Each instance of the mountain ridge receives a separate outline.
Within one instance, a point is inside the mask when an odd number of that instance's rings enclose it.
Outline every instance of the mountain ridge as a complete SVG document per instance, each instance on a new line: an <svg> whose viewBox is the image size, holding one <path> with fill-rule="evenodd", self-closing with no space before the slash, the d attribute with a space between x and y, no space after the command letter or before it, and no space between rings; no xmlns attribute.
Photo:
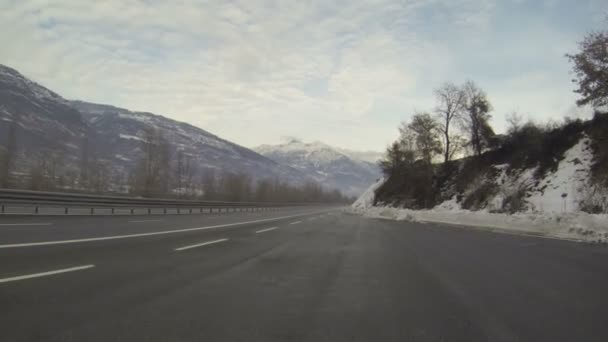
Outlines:
<svg viewBox="0 0 608 342"><path fill-rule="evenodd" d="M281 144L273 145L267 144L252 148L257 152L282 164L288 165L305 173L318 182L328 187L338 188L346 194L355 196L361 193L380 176L380 171L376 164L362 159L358 159L343 152L339 149L319 141L306 143L298 139L291 139Z"/></svg>
<svg viewBox="0 0 608 342"><path fill-rule="evenodd" d="M111 167L113 176L127 178L133 171L140 157L143 134L146 128L153 127L158 128L168 141L173 154L180 152L192 158L197 167L197 178L206 170L214 170L220 172L245 173L254 179L269 178L277 178L295 185L307 182L305 175L296 170L265 157L245 147L229 141L191 124L171 119L154 113L133 111L111 105L94 103L76 100L67 100L57 93L29 79L16 70L0 64L0 133L7 139L0 139L0 145L9 146L8 135L11 124L16 126L16 142L19 147L14 167L22 174L35 169L33 159L44 159L52 155L61 155L62 167L71 173L75 172L82 157L83 141L90 138L92 145L96 146L95 157Z"/></svg>

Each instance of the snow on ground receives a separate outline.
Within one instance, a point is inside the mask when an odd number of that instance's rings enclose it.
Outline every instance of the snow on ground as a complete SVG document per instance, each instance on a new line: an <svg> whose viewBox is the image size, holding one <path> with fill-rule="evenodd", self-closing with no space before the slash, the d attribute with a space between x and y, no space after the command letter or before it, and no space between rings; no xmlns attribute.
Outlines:
<svg viewBox="0 0 608 342"><path fill-rule="evenodd" d="M462 210L454 198L447 201L430 210L415 210L387 207L373 207L375 191L385 180L381 180L373 185L351 206L350 211L368 217L404 221L433 222L454 225L483 228L496 231L537 235L591 242L608 242L608 214L589 214L574 210L579 209L571 203L571 210L563 210L563 200L561 196L563 189L583 181L581 174L582 165L573 161L572 155L576 149L580 149L577 153L582 152L586 144L582 142L569 151L555 173L544 179L541 183L553 184L546 188L544 194L535 193L532 197L535 206L542 202L541 208L537 207L532 211L513 214L492 213L487 210L477 211ZM511 182L525 184L530 172L524 172ZM581 157L586 154L582 153L577 155L581 162L588 164L589 160L583 161ZM520 186L517 184L506 184L506 188ZM552 199L558 193L559 201Z"/></svg>
<svg viewBox="0 0 608 342"><path fill-rule="evenodd" d="M558 214L554 213L518 213L513 215L492 213L482 211L452 210L433 209L429 210L415 210L385 207L369 207L365 208L352 208L351 211L367 217L404 221L431 222L462 226L476 227L505 232L529 234L591 242L608 242L608 214L567 213Z"/></svg>
<svg viewBox="0 0 608 342"><path fill-rule="evenodd" d="M119 159L123 161L129 161L132 160L128 158L123 155L119 154L115 154L115 158Z"/></svg>
<svg viewBox="0 0 608 342"><path fill-rule="evenodd" d="M543 179L537 188L542 190L534 191L527 200L535 211L560 213L563 212L574 212L578 211L578 204L582 199L586 183L589 178L591 164L593 157L590 147L590 139L586 137L581 140L564 154L564 159L560 162L556 172Z"/></svg>
<svg viewBox="0 0 608 342"><path fill-rule="evenodd" d="M497 195L489 201L488 210L501 210L503 201L507 197L523 188L528 195L526 199L528 212L560 213L579 212L579 204L584 198L593 157L590 147L590 141L589 137L584 137L564 154L564 158L560 161L555 172L549 172L543 179L537 180L534 175L537 168L525 169L516 174L507 175L508 164L492 166L500 172L496 182L500 189Z"/></svg>
<svg viewBox="0 0 608 342"><path fill-rule="evenodd" d="M352 208L357 209L363 210L372 207L374 203L375 191L386 181L382 178L375 183L371 186L353 203Z"/></svg>
<svg viewBox="0 0 608 342"><path fill-rule="evenodd" d="M145 140L137 136L124 134L120 133L122 134L119 134L119 137L122 139L134 140L145 141Z"/></svg>

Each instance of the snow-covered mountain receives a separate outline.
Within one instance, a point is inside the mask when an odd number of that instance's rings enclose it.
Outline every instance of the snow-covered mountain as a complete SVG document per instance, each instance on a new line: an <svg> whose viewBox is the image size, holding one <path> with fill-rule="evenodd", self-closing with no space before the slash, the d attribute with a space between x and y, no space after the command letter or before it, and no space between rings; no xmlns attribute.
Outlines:
<svg viewBox="0 0 608 342"><path fill-rule="evenodd" d="M370 152L362 153L335 148L321 142L305 143L294 138L282 144L276 145L263 145L253 149L257 152L281 164L288 165L304 173L327 188L336 188L348 195L359 195L372 183L380 177L380 170L376 164L369 161L376 158Z"/></svg>
<svg viewBox="0 0 608 342"><path fill-rule="evenodd" d="M370 163L377 164L379 160L383 158L383 153L376 151L357 151L346 149L336 148L336 152L337 151L355 160L365 161Z"/></svg>
<svg viewBox="0 0 608 342"><path fill-rule="evenodd" d="M116 164L130 164L138 159L142 153L141 149L144 133L146 127L154 127L159 130L170 144L171 153L176 154L178 149L186 156L190 157L199 170L214 169L221 172L244 173L251 176L255 179L266 178L278 178L293 184L299 184L305 182L305 176L301 173L294 169L271 160L253 151L218 137L206 131L192 125L174 120L155 114L143 112L135 112L113 106L96 104L79 101L70 101L71 105L82 113L85 120L96 133L98 141L95 145L107 148L104 152L108 158L113 158Z"/></svg>
<svg viewBox="0 0 608 342"><path fill-rule="evenodd" d="M78 144L86 129L86 123L80 113L70 105L67 101L57 94L26 78L14 69L0 65L0 145L8 146L8 128L14 122L16 129L16 143L19 148L17 152L22 156L28 156L33 160L41 146L48 150L65 150L69 162L74 162L74 158L78 153ZM18 169L22 169L26 158L19 158L17 161Z"/></svg>
<svg viewBox="0 0 608 342"><path fill-rule="evenodd" d="M307 180L303 173L288 166L282 165L251 150L220 138L200 128L151 113L135 112L120 108L78 101L69 101L48 89L28 79L14 69L0 65L0 147L7 146L7 133L14 120L17 124L17 143L19 156L16 169L23 171L30 169L37 155L46 155L60 151L63 167L76 169L81 161L84 146L95 152L95 158L102 160L112 167L112 174L127 177L134 168L141 157L141 150L145 130L150 127L158 129L168 143L170 152L174 153L179 149L185 155L190 157L196 170L200 173L208 169L214 169L220 172L245 173L255 179L264 178L276 178L295 184L300 184Z"/></svg>

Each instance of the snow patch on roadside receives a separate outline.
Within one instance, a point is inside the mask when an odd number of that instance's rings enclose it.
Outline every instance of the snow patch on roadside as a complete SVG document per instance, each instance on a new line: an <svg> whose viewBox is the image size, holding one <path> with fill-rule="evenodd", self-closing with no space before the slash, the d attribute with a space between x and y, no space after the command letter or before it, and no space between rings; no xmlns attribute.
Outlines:
<svg viewBox="0 0 608 342"><path fill-rule="evenodd" d="M358 209L364 209L372 207L374 203L375 191L386 181L382 178L368 188L352 205L353 208Z"/></svg>
<svg viewBox="0 0 608 342"><path fill-rule="evenodd" d="M590 176L591 164L593 159L593 155L590 146L591 142L588 137L584 137L575 145L564 154L564 158L560 162L556 171L543 179L527 200L530 203L533 210L544 212L575 212L579 210L579 202L584 198L585 186Z"/></svg>
<svg viewBox="0 0 608 342"><path fill-rule="evenodd" d="M532 213L502 214L479 211L435 209L427 210L415 210L385 207L354 208L350 211L368 217L403 221L430 222L492 229L531 234L591 242L601 242L608 243L608 214L567 213Z"/></svg>
<svg viewBox="0 0 608 342"><path fill-rule="evenodd" d="M514 214L498 213L491 213L486 210L478 211L462 210L455 197L430 210L416 210L388 207L377 207L373 206L375 190L384 183L383 179L370 187L352 206L349 211L366 217L404 221L431 222L473 227L486 228L490 230L500 230L514 233L531 234L589 242L601 242L608 243L608 214L590 214L582 212L564 212L558 213L553 211L541 212L523 212Z"/></svg>

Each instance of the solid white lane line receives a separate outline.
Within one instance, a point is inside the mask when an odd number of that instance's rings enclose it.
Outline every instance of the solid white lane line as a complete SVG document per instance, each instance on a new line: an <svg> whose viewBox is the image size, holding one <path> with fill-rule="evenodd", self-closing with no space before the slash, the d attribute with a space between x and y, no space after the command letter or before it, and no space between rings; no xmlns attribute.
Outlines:
<svg viewBox="0 0 608 342"><path fill-rule="evenodd" d="M293 221L295 222L291 222L290 225L294 225L302 223L302 221Z"/></svg>
<svg viewBox="0 0 608 342"><path fill-rule="evenodd" d="M186 246L177 248L175 248L175 251L181 251L194 248L218 243L228 241L228 239L224 239L226 238L222 239L221 239L210 241L205 242L193 245Z"/></svg>
<svg viewBox="0 0 608 342"><path fill-rule="evenodd" d="M52 223L8 223L4 224L0 224L0 226L45 226L52 225Z"/></svg>
<svg viewBox="0 0 608 342"><path fill-rule="evenodd" d="M278 229L278 227L269 227L271 228L260 229L262 230L257 230L255 233L257 234L266 232Z"/></svg>
<svg viewBox="0 0 608 342"><path fill-rule="evenodd" d="M190 228L146 233L142 233L122 235L77 239L48 241L42 242L20 243L0 245L0 249L11 248L31 247L36 246L56 245L89 242L123 239L149 236L173 234L185 232L220 228L238 226L242 225L274 221L291 218L310 215L317 212L313 212L311 213L301 214L277 217L273 218L249 221L216 225L203 227Z"/></svg>
<svg viewBox="0 0 608 342"><path fill-rule="evenodd" d="M0 283L3 283L15 281L41 277L76 271L83 270L95 267L95 265L85 265L81 266L63 269L32 274L14 277L8 278L0 279Z"/></svg>
<svg viewBox="0 0 608 342"><path fill-rule="evenodd" d="M137 223L154 222L158 222L163 220L157 219L153 220L137 220L127 221L130 223Z"/></svg>

